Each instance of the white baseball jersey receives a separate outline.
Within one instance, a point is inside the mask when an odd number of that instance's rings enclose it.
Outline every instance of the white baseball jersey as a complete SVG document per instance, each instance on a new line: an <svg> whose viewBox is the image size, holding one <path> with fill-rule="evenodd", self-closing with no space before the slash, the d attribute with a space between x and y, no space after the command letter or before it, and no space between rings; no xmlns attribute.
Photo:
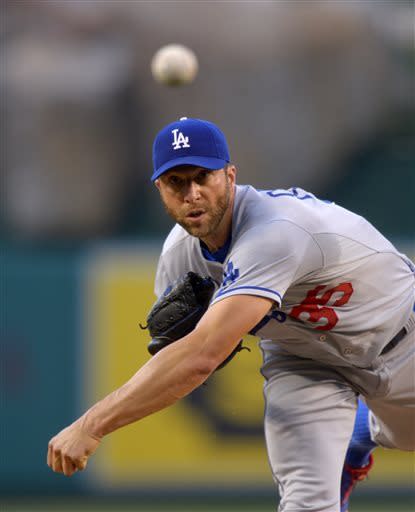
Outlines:
<svg viewBox="0 0 415 512"><path fill-rule="evenodd" d="M202 251L200 241L178 225L173 228L164 244L157 271L155 290L158 297L179 278L189 271L211 276L218 285L212 304L234 295L245 294L266 297L274 301L274 306L263 320L251 332L260 337L263 348L269 350L275 343L292 354L334 365L368 367L409 318L414 304L415 268L411 261L401 253L365 219L333 203L320 200L313 195L298 188L259 191L250 186L237 185L229 247L223 262L213 260Z"/></svg>

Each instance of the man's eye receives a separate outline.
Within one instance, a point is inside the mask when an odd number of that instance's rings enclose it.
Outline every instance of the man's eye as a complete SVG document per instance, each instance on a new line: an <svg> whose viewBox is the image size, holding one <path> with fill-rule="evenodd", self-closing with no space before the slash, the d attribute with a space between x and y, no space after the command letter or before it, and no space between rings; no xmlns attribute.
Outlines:
<svg viewBox="0 0 415 512"><path fill-rule="evenodd" d="M203 183L207 178L209 173L207 172L209 171L201 171L197 176L197 177L195 181L198 183Z"/></svg>
<svg viewBox="0 0 415 512"><path fill-rule="evenodd" d="M171 176L169 179L169 183L174 186L179 186L181 183L181 179L179 177L175 176Z"/></svg>

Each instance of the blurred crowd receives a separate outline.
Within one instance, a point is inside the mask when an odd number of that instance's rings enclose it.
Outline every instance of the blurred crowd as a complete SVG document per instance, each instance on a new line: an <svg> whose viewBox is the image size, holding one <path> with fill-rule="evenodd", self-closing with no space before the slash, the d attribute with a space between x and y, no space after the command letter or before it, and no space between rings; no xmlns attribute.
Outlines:
<svg viewBox="0 0 415 512"><path fill-rule="evenodd" d="M368 2L363 1L255 2L183 2L59 0L10 0L2 3L1 48L2 189L2 231L33 240L116 236L131 221L138 236L159 232L166 222L149 179L151 172L151 145L153 137L164 124L182 116L207 118L219 124L227 135L233 158L240 170L240 182L249 182L258 187L276 188L298 185L318 193L326 188L341 167L341 161L386 127L396 113L414 111L413 70L409 64L414 55L413 38L414 6L412 1ZM154 82L150 73L150 58L159 47L170 42L189 45L199 57L200 73L193 85L171 90Z"/></svg>

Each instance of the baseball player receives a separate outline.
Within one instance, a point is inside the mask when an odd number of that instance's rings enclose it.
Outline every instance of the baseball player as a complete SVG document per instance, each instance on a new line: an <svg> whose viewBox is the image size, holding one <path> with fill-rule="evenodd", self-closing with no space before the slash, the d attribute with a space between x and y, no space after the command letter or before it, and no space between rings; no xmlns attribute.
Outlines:
<svg viewBox="0 0 415 512"><path fill-rule="evenodd" d="M236 185L236 167L231 164L226 139L217 126L205 120L181 118L162 129L153 145L154 172L152 177L167 211L176 222L164 244L157 271L155 289L163 310L165 299L171 304L177 300L177 283L187 274L209 277L216 286L209 306L188 333L165 345L125 384L89 409L86 413L49 442L48 463L51 468L68 476L85 467L89 456L96 450L102 437L119 428L169 406L203 383L240 345L241 338L248 333L258 336L263 354L262 374L265 380L265 435L272 473L279 490L281 512L347 512L351 492L357 482L365 478L373 463L372 451L378 446L408 450L415 450L415 358L414 265L365 219L333 203L321 200L299 188L268 190L257 190L251 186Z"/></svg>

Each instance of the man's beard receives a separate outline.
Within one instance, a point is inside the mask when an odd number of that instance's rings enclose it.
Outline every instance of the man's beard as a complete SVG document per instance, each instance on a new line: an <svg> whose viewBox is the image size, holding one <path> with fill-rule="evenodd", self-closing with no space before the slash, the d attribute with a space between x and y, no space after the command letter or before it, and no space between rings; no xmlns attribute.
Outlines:
<svg viewBox="0 0 415 512"><path fill-rule="evenodd" d="M191 235L196 237L202 239L215 233L230 205L230 193L231 189L228 177L226 175L226 184L224 193L219 196L216 203L213 207L203 204L196 204L192 207L200 207L206 212L205 214L208 218L203 220L203 223L199 226L195 225L194 222L189 222L186 218L187 212L184 214L177 214L164 203L165 208L168 214Z"/></svg>

